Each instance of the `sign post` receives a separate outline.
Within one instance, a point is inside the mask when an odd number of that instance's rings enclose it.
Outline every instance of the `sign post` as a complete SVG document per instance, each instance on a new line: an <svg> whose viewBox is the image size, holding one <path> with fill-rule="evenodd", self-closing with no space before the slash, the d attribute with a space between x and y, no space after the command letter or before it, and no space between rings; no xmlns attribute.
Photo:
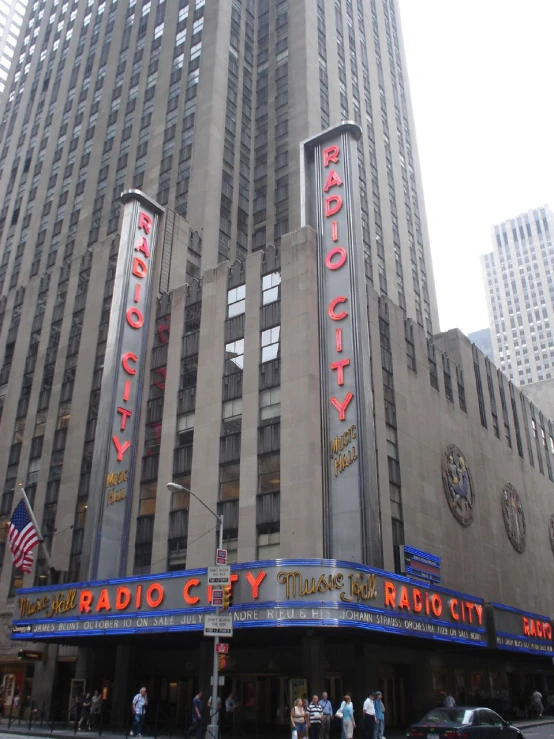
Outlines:
<svg viewBox="0 0 554 739"><path fill-rule="evenodd" d="M213 665L212 692L210 715L210 724L208 728L208 735L214 739L219 739L219 714L218 707L219 665L219 636L232 636L232 617L220 616L220 605L216 605L216 616L206 615L205 622L204 635L213 634L214 638ZM208 567L208 583L214 585L226 585L230 583L230 566L218 566L219 554L223 549L223 531L224 521L222 513L219 517L219 541L215 556L216 567ZM212 620L212 631L207 631L211 618ZM230 630L229 627L228 618L230 618Z"/></svg>

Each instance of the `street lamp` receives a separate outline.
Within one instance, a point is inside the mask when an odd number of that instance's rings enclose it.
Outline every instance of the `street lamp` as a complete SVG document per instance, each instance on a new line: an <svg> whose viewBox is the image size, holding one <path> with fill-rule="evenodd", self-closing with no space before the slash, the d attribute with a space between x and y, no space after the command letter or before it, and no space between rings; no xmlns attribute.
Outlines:
<svg viewBox="0 0 554 739"><path fill-rule="evenodd" d="M218 739L219 735L219 714L217 705L218 703L218 688L219 668L217 646L219 643L219 637L215 635L214 639L213 662L213 679L210 718L210 724L208 727L208 735L213 739ZM213 510L200 498L191 490L174 482L170 482L166 486L170 492L187 492L193 497L207 510L216 518L219 524L219 542L217 548L222 549L223 547L223 537L224 519L223 514L219 514ZM216 614L219 615L220 607L216 605ZM215 565L217 563L217 549L216 549Z"/></svg>

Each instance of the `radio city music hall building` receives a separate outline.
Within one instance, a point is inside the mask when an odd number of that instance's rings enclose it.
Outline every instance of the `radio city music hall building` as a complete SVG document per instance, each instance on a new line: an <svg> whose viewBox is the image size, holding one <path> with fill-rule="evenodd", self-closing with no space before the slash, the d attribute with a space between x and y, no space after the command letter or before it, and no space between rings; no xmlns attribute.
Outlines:
<svg viewBox="0 0 554 739"><path fill-rule="evenodd" d="M0 516L8 521L21 480L29 494L55 570L53 583L40 550L33 573L22 580L4 547L0 580L3 625L0 658L8 704L16 693L66 709L73 679L92 690L103 688L114 720L126 718L129 696L144 683L153 704L183 722L197 686L209 687L213 642L203 637L204 616L212 610L205 568L213 562L216 537L213 517L192 497L165 488L173 480L225 515L224 541L232 567L234 634L223 679L241 701L240 719L247 726L288 722L286 711L294 695L327 688L334 701L350 689L358 705L369 686L385 691L389 723L402 725L434 703L443 688L467 703L477 698L507 711L523 689L547 689L552 673L552 599L547 587L554 563L551 423L457 331L433 335L438 324L395 2L328 2L138 3L118 1L104 4L38 2L29 7L0 129L1 246L0 377L3 488Z"/></svg>

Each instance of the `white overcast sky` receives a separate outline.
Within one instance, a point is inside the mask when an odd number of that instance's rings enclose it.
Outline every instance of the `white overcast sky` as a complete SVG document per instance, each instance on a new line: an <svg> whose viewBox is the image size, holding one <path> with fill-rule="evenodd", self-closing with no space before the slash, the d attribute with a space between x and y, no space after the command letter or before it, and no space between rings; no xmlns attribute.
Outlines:
<svg viewBox="0 0 554 739"><path fill-rule="evenodd" d="M489 326L479 255L491 250L491 225L548 202L554 209L554 42L554 0L399 0L418 144L442 330L458 327L466 333Z"/></svg>

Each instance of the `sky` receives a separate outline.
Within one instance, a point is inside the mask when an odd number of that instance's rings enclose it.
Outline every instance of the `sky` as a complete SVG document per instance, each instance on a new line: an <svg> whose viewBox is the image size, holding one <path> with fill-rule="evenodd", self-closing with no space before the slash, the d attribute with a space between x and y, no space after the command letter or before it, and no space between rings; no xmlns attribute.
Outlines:
<svg viewBox="0 0 554 739"><path fill-rule="evenodd" d="M554 210L554 44L551 39L554 26L554 0L398 0L399 4L414 115L438 301L441 330L460 328L465 334L488 326L488 316L479 256L492 250L491 226L527 210L549 203Z"/></svg>

